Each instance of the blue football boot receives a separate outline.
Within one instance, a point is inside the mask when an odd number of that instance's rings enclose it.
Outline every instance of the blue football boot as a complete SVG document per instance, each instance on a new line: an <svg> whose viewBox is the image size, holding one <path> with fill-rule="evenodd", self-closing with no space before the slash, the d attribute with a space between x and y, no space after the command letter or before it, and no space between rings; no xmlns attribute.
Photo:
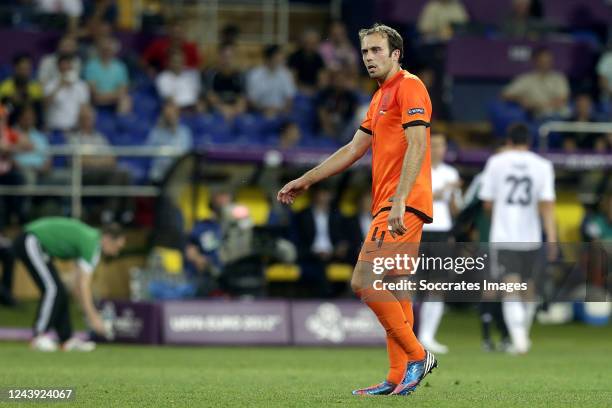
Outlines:
<svg viewBox="0 0 612 408"><path fill-rule="evenodd" d="M395 389L397 385L387 381L383 382L366 388L355 390L351 393L354 395L389 395Z"/></svg>
<svg viewBox="0 0 612 408"><path fill-rule="evenodd" d="M391 394L394 395L408 395L413 392L425 377L428 374L435 368L437 367L437 360L433 354L426 350L426 355L424 359L419 361L415 361L408 363L407 370L404 378L400 384L398 384Z"/></svg>

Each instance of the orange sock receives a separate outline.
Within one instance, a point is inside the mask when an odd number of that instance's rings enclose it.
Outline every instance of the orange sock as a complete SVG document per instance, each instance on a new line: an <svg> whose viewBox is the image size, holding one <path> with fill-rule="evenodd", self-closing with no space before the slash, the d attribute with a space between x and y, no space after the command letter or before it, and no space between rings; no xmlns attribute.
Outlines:
<svg viewBox="0 0 612 408"><path fill-rule="evenodd" d="M393 337L387 336L387 351L389 359L389 369L387 377L387 381L398 385L402 380L405 374L406 367L409 360L407 355L397 341ZM413 314L412 303L408 300L398 300L401 306L405 319L407 325L412 329L414 321Z"/></svg>
<svg viewBox="0 0 612 408"><path fill-rule="evenodd" d="M425 356L425 351L417 339L409 324L403 309L409 306L411 302L405 301L399 301L391 292L371 289L363 289L359 294L362 299L375 314L387 333L388 345L387 349L393 378L388 378L389 381L396 384L402 381L407 361L413 361L422 360ZM410 316L412 315L410 307Z"/></svg>

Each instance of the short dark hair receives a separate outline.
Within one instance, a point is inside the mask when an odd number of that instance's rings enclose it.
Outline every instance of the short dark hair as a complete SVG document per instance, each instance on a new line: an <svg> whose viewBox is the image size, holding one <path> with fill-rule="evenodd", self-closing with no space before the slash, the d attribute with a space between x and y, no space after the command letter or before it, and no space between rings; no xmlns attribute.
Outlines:
<svg viewBox="0 0 612 408"><path fill-rule="evenodd" d="M359 32L359 38L361 42L365 36L377 33L382 35L383 37L387 38L390 51L390 55L395 50L400 50L400 55L398 61L401 62L403 58L404 54L403 45L403 40L400 34L394 29L386 25L375 23L372 27L368 28L361 29Z"/></svg>
<svg viewBox="0 0 612 408"><path fill-rule="evenodd" d="M61 53L63 54L59 54L57 58L57 65L58 65L64 62L69 61L67 62L72 62L74 58L75 57L71 54Z"/></svg>
<svg viewBox="0 0 612 408"><path fill-rule="evenodd" d="M25 60L32 61L32 56L28 53L17 53L19 54L15 54L12 59L12 65L15 66L19 64L23 61Z"/></svg>
<svg viewBox="0 0 612 408"><path fill-rule="evenodd" d="M102 234L102 235L106 235L112 238L113 239L117 239L125 237L125 233L123 229L120 224L116 223L113 223L115 222L104 225L101 230Z"/></svg>
<svg viewBox="0 0 612 408"><path fill-rule="evenodd" d="M21 104L15 105L10 113L9 120L9 124L12 126L16 125L19 122L26 112L30 111L34 112L35 117L36 115L36 111L33 104L28 103Z"/></svg>
<svg viewBox="0 0 612 408"><path fill-rule="evenodd" d="M532 57L533 60L537 59L540 56L544 54L552 54L552 53L551 49L545 46L539 46L533 50Z"/></svg>
<svg viewBox="0 0 612 408"><path fill-rule="evenodd" d="M513 145L530 145L531 139L531 134L529 129L527 125L523 123L514 123L508 128L507 133L507 139L510 140Z"/></svg>
<svg viewBox="0 0 612 408"><path fill-rule="evenodd" d="M280 52L280 47L275 44L271 44L273 45L268 45L264 48L263 53L265 60L269 60L270 59L275 55Z"/></svg>

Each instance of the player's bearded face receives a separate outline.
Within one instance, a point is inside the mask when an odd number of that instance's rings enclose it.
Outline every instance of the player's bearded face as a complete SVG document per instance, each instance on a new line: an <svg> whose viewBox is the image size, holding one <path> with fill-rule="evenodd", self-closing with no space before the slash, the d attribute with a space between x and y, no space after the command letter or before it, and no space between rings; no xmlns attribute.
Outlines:
<svg viewBox="0 0 612 408"><path fill-rule="evenodd" d="M388 39L377 33L375 33L364 37L361 43L362 57L365 66L371 79L376 79L385 78L393 66L394 61L389 50Z"/></svg>

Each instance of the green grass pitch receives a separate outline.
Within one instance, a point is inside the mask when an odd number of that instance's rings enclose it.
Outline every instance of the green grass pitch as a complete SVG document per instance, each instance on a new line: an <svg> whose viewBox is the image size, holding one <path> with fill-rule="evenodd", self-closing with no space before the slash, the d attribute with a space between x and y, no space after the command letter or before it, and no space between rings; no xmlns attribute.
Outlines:
<svg viewBox="0 0 612 408"><path fill-rule="evenodd" d="M384 348L307 348L156 347L117 345L101 345L95 352L87 354L60 353L46 354L29 351L25 343L0 342L0 387L61 387L72 386L76 388L76 401L50 406L133 407L273 407L332 406L391 407L608 407L612 406L612 327L589 327L580 325L536 326L533 331L533 351L527 356L515 357L502 354L488 354L480 351L478 322L475 313L452 313L446 314L438 339L451 347L451 354L439 357L440 365L413 395L406 397L354 397L350 393L353 388L369 385L383 379L386 371L386 356ZM0 403L7 406L34 406L30 404Z"/></svg>

